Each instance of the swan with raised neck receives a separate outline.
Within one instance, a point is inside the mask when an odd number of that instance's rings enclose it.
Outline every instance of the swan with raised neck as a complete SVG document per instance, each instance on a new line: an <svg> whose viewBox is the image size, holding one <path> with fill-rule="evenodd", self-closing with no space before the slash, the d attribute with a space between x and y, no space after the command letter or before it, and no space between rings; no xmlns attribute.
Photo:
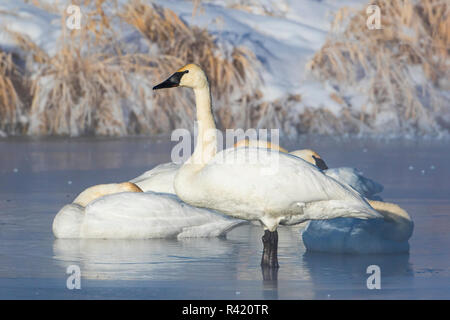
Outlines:
<svg viewBox="0 0 450 320"><path fill-rule="evenodd" d="M246 220L259 220L265 228L263 239L264 248L261 263L262 267L278 267L277 254L277 228L280 222L295 216L296 223L314 219L330 219L338 217L375 218L382 217L356 191L323 174L318 168L300 158L273 150L256 148L232 148L224 150L217 154L216 128L212 112L211 95L207 77L198 65L188 64L174 73L171 77L152 89L159 89L177 87L188 87L194 90L197 111L198 133L197 144L192 155L175 175L174 186L177 195L188 204L217 210L227 215ZM264 170L271 165L276 161L276 173L269 175ZM245 161L248 157L256 161Z"/></svg>

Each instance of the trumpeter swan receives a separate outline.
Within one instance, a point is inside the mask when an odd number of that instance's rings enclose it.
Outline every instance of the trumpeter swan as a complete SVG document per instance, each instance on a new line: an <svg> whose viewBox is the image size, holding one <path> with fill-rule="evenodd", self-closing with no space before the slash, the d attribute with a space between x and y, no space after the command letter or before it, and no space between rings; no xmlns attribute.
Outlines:
<svg viewBox="0 0 450 320"><path fill-rule="evenodd" d="M366 198L368 202L385 219L372 219L364 221L352 218L342 218L327 220L311 220L302 233L303 243L308 251L314 251L344 253L381 253L406 252L410 249L408 241L412 234L414 226L413 222L407 212L397 205L392 203L372 200L380 197L375 194L382 192L384 186L361 175L355 168L343 167L328 169L324 161L315 151L308 149L294 151L290 153L318 166L323 168L326 175L350 186Z"/></svg>
<svg viewBox="0 0 450 320"><path fill-rule="evenodd" d="M175 174L174 187L176 194L185 202L198 207L214 209L232 217L247 220L259 220L264 227L262 266L278 267L277 251L278 241L277 227L281 221L290 221L296 223L313 219L330 219L339 217L374 218L381 217L356 191L323 174L319 169L300 158L273 150L258 148L230 148L217 153L216 127L212 113L210 88L206 75L200 67L194 64L188 64L177 71L166 80L153 88L154 90L182 86L194 89L198 130L197 144L192 155Z"/></svg>
<svg viewBox="0 0 450 320"><path fill-rule="evenodd" d="M391 203L369 200L370 205L378 212L383 215L384 219L374 219L363 221L361 219L345 218L340 218L329 220L318 220L310 221L302 233L303 243L308 251L328 252L337 253L356 253L361 254L392 253L409 252L409 245L408 241L413 233L414 224L407 212L395 204Z"/></svg>
<svg viewBox="0 0 450 320"><path fill-rule="evenodd" d="M243 221L229 218L211 210L194 207L182 202L174 195L149 192L143 193L138 187L131 183L124 183L120 184L110 184L93 186L82 192L73 202L65 206L58 212L53 221L52 229L56 238L88 238L121 239L175 238L196 237L216 237L225 235L228 231L245 222Z"/></svg>

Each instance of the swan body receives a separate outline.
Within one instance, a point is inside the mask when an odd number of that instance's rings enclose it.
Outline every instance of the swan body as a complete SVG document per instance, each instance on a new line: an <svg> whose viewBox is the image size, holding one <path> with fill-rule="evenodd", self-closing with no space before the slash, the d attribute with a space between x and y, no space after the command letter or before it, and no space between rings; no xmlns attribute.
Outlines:
<svg viewBox="0 0 450 320"><path fill-rule="evenodd" d="M383 215L384 219L373 219L365 220L350 218L340 218L329 220L322 220L310 221L302 233L303 242L308 252L309 251L336 253L345 253L368 254L409 252L409 245L408 241L412 234L414 225L408 213L395 204L376 201L368 201L373 208Z"/></svg>
<svg viewBox="0 0 450 320"><path fill-rule="evenodd" d="M327 219L350 216L361 218L380 217L355 191L328 177L319 170L304 160L268 149L252 148L225 149L211 160L197 173L195 164L191 167L184 165L177 173L174 184L177 195L185 201L199 207L205 207L214 209L236 218L247 220L260 220L268 230L274 231L280 222L287 224L294 224L313 219ZM275 175L264 174L264 170L271 171L270 163L275 157L279 157ZM257 163L252 163L248 158L258 159ZM190 188L184 188L183 184L190 182ZM211 195L216 196L211 201Z"/></svg>
<svg viewBox="0 0 450 320"><path fill-rule="evenodd" d="M151 192L144 193L136 184L129 182L115 184L102 184L88 188L79 194L72 203L66 205L58 212L53 221L52 229L56 238L93 238L116 239L129 239L203 237L216 237L225 235L227 231L243 223L243 221L232 219L210 210L192 207L178 199L175 195Z"/></svg>
<svg viewBox="0 0 450 320"><path fill-rule="evenodd" d="M91 202L85 207L74 203L64 206L55 217L53 224L53 232L56 238L79 238L124 239L175 238L198 237L217 237L225 235L228 231L245 222L229 218L211 210L193 207L181 201L174 195L149 192L145 193L129 192L122 192L103 196Z"/></svg>

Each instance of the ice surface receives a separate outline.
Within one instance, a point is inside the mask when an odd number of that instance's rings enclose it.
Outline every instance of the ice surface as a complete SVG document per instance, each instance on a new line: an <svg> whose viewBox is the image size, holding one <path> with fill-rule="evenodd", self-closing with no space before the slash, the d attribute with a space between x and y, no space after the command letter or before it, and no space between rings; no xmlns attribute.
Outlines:
<svg viewBox="0 0 450 320"><path fill-rule="evenodd" d="M385 200L396 203L408 211L415 223L414 233L409 242L410 254L343 255L333 254L307 253L302 242L299 228L279 228L279 260L281 267L278 273L278 281L263 281L260 263L262 229L255 225L245 225L232 230L225 239L135 240L58 240L53 237L51 227L56 212L65 204L69 202L83 189L93 184L125 181L134 177L160 163L170 161L170 144L140 138L130 139L49 139L45 140L19 139L0 140L0 299L26 298L33 299L261 299L450 299L450 259L448 249L450 242L448 213L450 208L449 167L450 156L448 143L435 141L323 140L311 136L291 144L283 143L288 149L313 148L324 158L330 167L349 166L358 168L366 175L383 184L385 188L382 194ZM78 265L82 271L81 290L68 290L66 268L70 265ZM366 286L368 265L378 265L381 270L381 290L368 290ZM423 175L417 170L409 171L409 165L419 168L436 167Z"/></svg>

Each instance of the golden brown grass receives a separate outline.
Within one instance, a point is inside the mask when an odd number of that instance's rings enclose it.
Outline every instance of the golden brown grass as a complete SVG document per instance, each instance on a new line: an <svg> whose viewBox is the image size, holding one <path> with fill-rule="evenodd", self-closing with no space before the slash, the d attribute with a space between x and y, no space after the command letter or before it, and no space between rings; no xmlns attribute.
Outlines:
<svg viewBox="0 0 450 320"><path fill-rule="evenodd" d="M101 135L124 135L127 131L121 107L121 99L130 92L126 74L127 68L121 68L121 58L115 55L99 53L94 48L101 47L111 36L106 27L98 29L93 22L104 16L101 7L102 1L96 1L93 11L86 13L86 25L79 30L69 31L64 27L58 50L52 57L42 50L27 37L17 33L11 33L20 47L31 56L35 64L39 66L38 72L34 74L31 87L32 100L29 114L30 122L27 132L32 135L77 135L93 133ZM101 19L103 25L108 26L107 19ZM61 21L63 23L66 18L63 14Z"/></svg>
<svg viewBox="0 0 450 320"><path fill-rule="evenodd" d="M69 30L64 27L55 55L49 55L23 34L9 32L39 71L33 73L30 91L32 98L28 106L29 124L25 131L31 135L69 135L74 136L86 134L107 135L148 134L168 133L176 127L192 128L194 104L193 95L189 90L165 90L155 95L151 89L153 85L163 80L184 64L193 62L201 65L209 76L214 99L216 116L221 127L239 126L247 101L256 94L254 89L261 81L256 69L257 60L247 48L233 48L228 52L219 46L215 38L202 28L188 26L174 12L151 3L131 1L121 8L118 15L112 16L105 0L79 0L72 2L83 7L83 20L81 30ZM150 52L135 52L120 41L120 28L116 28L118 22L136 30L149 44ZM1 117L10 127L15 125L10 108L0 110L8 113L8 117ZM8 107L16 102L17 98L8 86ZM66 15L62 15L60 24L65 25Z"/></svg>
<svg viewBox="0 0 450 320"><path fill-rule="evenodd" d="M0 50L0 131L6 132L12 134L22 134L24 126L26 125L26 113L25 106L28 97L26 91L28 83L27 79L22 74L16 64L13 63L12 55Z"/></svg>
<svg viewBox="0 0 450 320"><path fill-rule="evenodd" d="M242 122L240 118L243 112L239 108L244 108L245 98L253 97L255 89L260 83L260 77L256 70L257 66L257 60L251 51L243 47L234 47L230 52L226 52L218 46L215 38L204 29L194 26L188 26L171 10L152 4L146 4L139 0L135 0L126 5L121 16L126 22L133 26L152 44L156 44L158 48L158 55L165 58L158 65L158 73L153 75L159 82L186 63L197 63L204 69L209 78L218 122L221 128L238 126ZM154 101L170 119L176 123L187 124L181 118L193 118L192 108L193 104L193 98L191 93L184 90L167 90L157 94Z"/></svg>
<svg viewBox="0 0 450 320"><path fill-rule="evenodd" d="M373 126L378 114L386 110L395 110L399 127L410 126L419 132L425 132L436 125L435 114L442 110L448 109L448 103L436 91L445 88L445 79L449 79L450 75L449 55L450 51L450 28L449 7L447 2L438 0L426 0L414 1L410 0L394 1L380 0L373 3L381 8L381 30L369 30L366 25L367 16L366 11L352 12L348 9L342 9L336 14L334 24L336 30L345 24L345 30L334 33L312 60L310 66L314 74L323 80L333 81L341 88L366 84L361 93L367 96L372 107L365 110L365 106L359 106L363 111L358 115L351 106L347 106L347 115L369 126ZM426 83L417 84L413 79L410 67L420 66L427 79ZM341 95L346 95L342 90Z"/></svg>

